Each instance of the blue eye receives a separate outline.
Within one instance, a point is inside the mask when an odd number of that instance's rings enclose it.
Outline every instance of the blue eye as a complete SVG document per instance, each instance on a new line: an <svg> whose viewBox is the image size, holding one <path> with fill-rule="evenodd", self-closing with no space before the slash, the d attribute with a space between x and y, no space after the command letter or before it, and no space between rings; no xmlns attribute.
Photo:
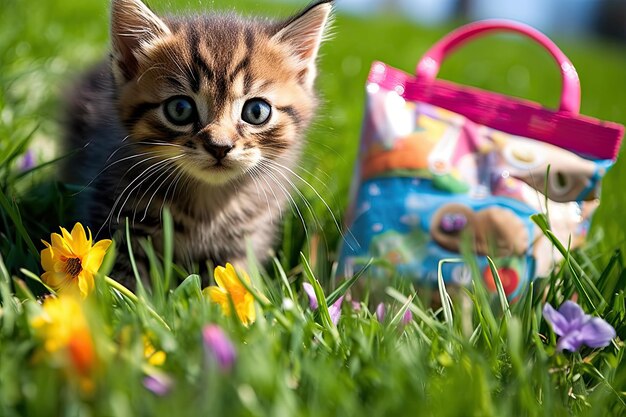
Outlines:
<svg viewBox="0 0 626 417"><path fill-rule="evenodd" d="M260 125L266 122L269 118L271 114L271 106L265 101L261 99L251 99L246 102L243 107L242 112L241 118L246 122L253 125Z"/></svg>
<svg viewBox="0 0 626 417"><path fill-rule="evenodd" d="M180 126L187 125L195 121L197 117L194 101L191 98L183 96L178 96L172 98L165 102L164 107L164 113L167 119L172 123Z"/></svg>

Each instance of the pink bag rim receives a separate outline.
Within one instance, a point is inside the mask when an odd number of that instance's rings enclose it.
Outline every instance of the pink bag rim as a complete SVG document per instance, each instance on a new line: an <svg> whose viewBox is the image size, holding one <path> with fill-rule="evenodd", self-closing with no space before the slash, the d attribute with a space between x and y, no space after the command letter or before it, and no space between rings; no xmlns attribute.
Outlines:
<svg viewBox="0 0 626 417"><path fill-rule="evenodd" d="M534 102L476 88L438 79L424 81L424 77L420 78L377 61L372 64L367 83L374 83L387 90L394 91L406 100L428 103L459 114L476 123L510 134L530 138L554 145L594 159L616 160L625 128L617 123L603 121L587 116L574 114L568 111L552 110Z"/></svg>

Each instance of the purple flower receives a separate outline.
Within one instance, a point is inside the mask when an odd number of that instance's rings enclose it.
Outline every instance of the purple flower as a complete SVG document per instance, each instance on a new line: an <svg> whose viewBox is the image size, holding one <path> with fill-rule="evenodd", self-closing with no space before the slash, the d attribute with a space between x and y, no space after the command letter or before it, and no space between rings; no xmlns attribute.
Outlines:
<svg viewBox="0 0 626 417"><path fill-rule="evenodd" d="M170 378L163 374L159 373L153 373L155 374L148 375L143 379L143 383L144 387L159 396L163 396L169 393L172 387L172 382Z"/></svg>
<svg viewBox="0 0 626 417"><path fill-rule="evenodd" d="M207 356L213 359L223 371L229 371L232 367L236 359L236 351L231 341L221 328L218 325L212 324L204 327L202 331L204 345Z"/></svg>
<svg viewBox="0 0 626 417"><path fill-rule="evenodd" d="M303 283L303 288L309 300L309 306L312 310L316 310L319 306L318 302L313 286L309 283ZM335 301L335 303L328 308L332 323L336 325L340 317L341 313L341 308L344 296L341 297Z"/></svg>
<svg viewBox="0 0 626 417"><path fill-rule="evenodd" d="M377 305L375 312L378 321L382 323L384 321L386 313L386 308L384 304L382 302Z"/></svg>
<svg viewBox="0 0 626 417"><path fill-rule="evenodd" d="M28 149L24 154L19 164L19 167L20 171L26 171L32 169L35 165L34 154L32 150L33 149Z"/></svg>
<svg viewBox="0 0 626 417"><path fill-rule="evenodd" d="M382 302L377 305L377 307L375 311L376 316L379 322L383 322L385 318L386 314L386 308L385 306ZM404 314L401 320L401 324L405 325L409 324L413 319L413 317L412 312L408 309L407 309Z"/></svg>
<svg viewBox="0 0 626 417"><path fill-rule="evenodd" d="M309 301L309 306L312 310L316 310L318 307L318 303L313 286L310 283L307 282L303 283L303 288L308 297Z"/></svg>
<svg viewBox="0 0 626 417"><path fill-rule="evenodd" d="M543 313L544 317L550 324L554 332L560 337L557 343L557 351L567 350L573 352L578 350L583 344L593 348L606 347L616 335L615 329L603 319L585 314L579 305L571 301L566 301L561 306L557 312L549 303L544 306Z"/></svg>
<svg viewBox="0 0 626 417"><path fill-rule="evenodd" d="M328 308L331 320L335 325L337 324L341 315L341 309L344 296L341 296L339 299Z"/></svg>
<svg viewBox="0 0 626 417"><path fill-rule="evenodd" d="M407 325L408 324L413 320L413 316L411 311L408 309L407 309L404 314L401 322L402 322L403 325Z"/></svg>

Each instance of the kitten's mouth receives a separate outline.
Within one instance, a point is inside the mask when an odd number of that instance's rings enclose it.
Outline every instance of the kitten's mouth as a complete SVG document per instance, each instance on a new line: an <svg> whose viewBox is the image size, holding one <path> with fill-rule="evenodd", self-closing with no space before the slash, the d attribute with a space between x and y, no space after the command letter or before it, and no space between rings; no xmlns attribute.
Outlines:
<svg viewBox="0 0 626 417"><path fill-rule="evenodd" d="M231 161L217 160L219 161L206 162L190 172L194 176L206 183L214 185L220 185L225 184L240 177L246 170L236 162Z"/></svg>
<svg viewBox="0 0 626 417"><path fill-rule="evenodd" d="M206 169L210 171L212 170L216 170L221 172L234 170L233 169L234 167L230 164L222 160L219 160L214 163L207 166Z"/></svg>
<svg viewBox="0 0 626 417"><path fill-rule="evenodd" d="M180 167L192 176L201 181L208 184L217 186L241 179L241 177L246 175L256 164L260 157L260 155L253 153L249 153L244 155L240 155L236 158L231 156L224 158L208 158L204 156L195 157L183 163L180 163Z"/></svg>

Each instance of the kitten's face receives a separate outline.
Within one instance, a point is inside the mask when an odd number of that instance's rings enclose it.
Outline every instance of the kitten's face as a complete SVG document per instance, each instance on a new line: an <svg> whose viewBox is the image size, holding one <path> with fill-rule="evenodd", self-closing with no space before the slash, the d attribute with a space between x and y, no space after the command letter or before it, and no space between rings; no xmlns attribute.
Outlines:
<svg viewBox="0 0 626 417"><path fill-rule="evenodd" d="M158 153L160 160L171 158L172 162L191 176L210 184L223 184L268 165L282 156L296 157L300 148L301 134L312 117L316 102L313 87L315 72L314 62L330 7L328 3L317 4L284 24L271 24L245 20L232 16L214 16L162 21L136 0L116 0L113 4L113 17L114 73L117 81L120 118L130 133L129 140ZM127 35L139 33L140 40Z"/></svg>

